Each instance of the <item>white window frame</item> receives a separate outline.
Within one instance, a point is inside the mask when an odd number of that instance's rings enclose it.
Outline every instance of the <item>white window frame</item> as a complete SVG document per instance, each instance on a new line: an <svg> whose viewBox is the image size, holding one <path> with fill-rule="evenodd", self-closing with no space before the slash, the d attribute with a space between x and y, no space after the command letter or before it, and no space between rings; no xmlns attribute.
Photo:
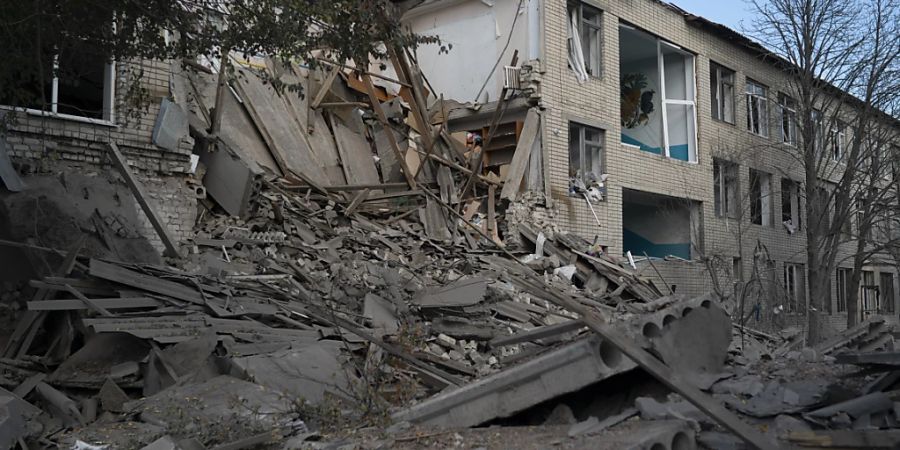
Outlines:
<svg viewBox="0 0 900 450"><path fill-rule="evenodd" d="M783 277L785 293L788 305L786 309L788 313L801 313L806 306L806 300L804 280L804 264L785 262L783 270Z"/></svg>
<svg viewBox="0 0 900 450"><path fill-rule="evenodd" d="M802 224L800 198L800 191L801 187L800 183L788 178L783 178L781 185L782 193L781 197L783 203L784 199L783 189L784 187L784 180L788 180L790 189L788 197L789 198L791 215L791 223L794 228L794 234L798 234L802 228ZM784 222L784 204L782 204L782 222Z"/></svg>
<svg viewBox="0 0 900 450"><path fill-rule="evenodd" d="M713 119L724 123L735 124L735 107L734 103L735 81L735 71L728 69L717 63L710 60L711 72L715 77L715 86L710 87L715 91L715 107L713 110ZM731 114L730 121L726 114L726 102L730 102L731 108ZM731 89L731 95L726 96L724 86L730 85ZM725 80L730 78L730 83Z"/></svg>
<svg viewBox="0 0 900 450"><path fill-rule="evenodd" d="M778 101L779 111L779 125L781 132L781 140L783 144L791 146L797 146L797 118L796 103L794 99L784 93L780 93ZM787 115L788 121L788 128L785 130L785 119ZM788 101L793 102L794 106L793 107L789 107Z"/></svg>
<svg viewBox="0 0 900 450"><path fill-rule="evenodd" d="M832 160L836 162L840 162L844 159L845 153L845 147L844 149L846 135L845 128L842 124L839 124L831 128L832 154Z"/></svg>
<svg viewBox="0 0 900 450"><path fill-rule="evenodd" d="M760 83L747 79L745 83L745 92L747 108L748 131L755 135L767 138L769 137L768 117L769 117L768 104L768 88ZM758 117L759 123L756 122L753 116L751 105L756 105L756 109L760 117ZM759 132L754 131L755 127L759 129Z"/></svg>
<svg viewBox="0 0 900 450"><path fill-rule="evenodd" d="M599 148L598 155L599 170L601 173L594 173L597 177L601 176L605 168L605 147L604 143L605 137L605 130L584 124L576 121L571 121L569 124L570 133L572 128L577 127L579 134L576 138L579 144L579 162L582 167L577 168L576 174L580 173L580 177L584 177L586 173L583 169L585 164L585 157L587 144L591 144ZM588 140L586 136L586 129L598 132L600 139L596 141ZM569 164L571 169L571 157L569 157ZM570 134L569 139L570 141L574 138Z"/></svg>
<svg viewBox="0 0 900 450"><path fill-rule="evenodd" d="M59 58L56 54L53 59L53 77L51 81L51 98L49 110L24 107L14 107L10 105L0 105L0 110L9 110L20 111L33 116L49 117L53 118L104 126L115 126L115 114L116 62L111 60L105 64L104 73L103 108L101 120L96 118L58 112L59 92L59 78L57 73L59 69Z"/></svg>
<svg viewBox="0 0 900 450"><path fill-rule="evenodd" d="M577 34L582 50L582 58L585 54L589 57L584 59L585 70L590 78L601 78L603 71L603 31L602 27L603 23L603 10L584 2L585 1L568 1L567 12L567 16L571 15L571 7L576 15L577 30L572 30ZM583 38L585 26L594 29L597 33L597 39L591 42L585 42ZM591 9L597 13L597 23L591 22L585 19L583 12L585 8ZM591 51L594 45L597 49L596 53L597 61L593 61L590 57L594 54ZM573 45L570 41L568 45Z"/></svg>
<svg viewBox="0 0 900 450"><path fill-rule="evenodd" d="M871 270L863 270L861 275L859 288L860 292L859 298L860 300L860 311L865 319L867 314L877 314L881 309L879 296L877 294L878 285L875 279L875 272Z"/></svg>
<svg viewBox="0 0 900 450"><path fill-rule="evenodd" d="M666 157L671 159L669 140L669 124L667 114L667 105L673 105L690 106L693 121L693 125L688 138L688 163L697 163L697 148L698 144L697 135L696 90L696 56L675 45L654 36L657 42L658 69L660 76L659 88L662 101L663 141L663 145ZM685 90L692 92L692 100L668 99L666 93L666 81L664 63L664 56L662 50L664 45L687 57L690 57L690 64L685 63Z"/></svg>
<svg viewBox="0 0 900 450"><path fill-rule="evenodd" d="M772 194L773 188L772 183L773 177L770 173L751 168L749 170L749 179L751 196L750 201L755 203L756 199L752 197L753 183L753 173L757 174L760 206L760 223L754 222L754 218L751 207L750 221L754 224L766 227L773 226L772 214Z"/></svg>
<svg viewBox="0 0 900 450"><path fill-rule="evenodd" d="M730 161L719 159L714 159L714 183L715 194L719 197L720 201L716 207L715 216L721 218L737 219L740 215L739 207L740 203L739 199L740 195L739 188L739 165ZM733 179L729 181L729 172L733 175ZM715 177L716 171L719 177Z"/></svg>
<svg viewBox="0 0 900 450"><path fill-rule="evenodd" d="M846 268L837 268L836 273L836 291L837 295L836 310L837 313L847 313L847 304L849 288L852 276L852 269Z"/></svg>

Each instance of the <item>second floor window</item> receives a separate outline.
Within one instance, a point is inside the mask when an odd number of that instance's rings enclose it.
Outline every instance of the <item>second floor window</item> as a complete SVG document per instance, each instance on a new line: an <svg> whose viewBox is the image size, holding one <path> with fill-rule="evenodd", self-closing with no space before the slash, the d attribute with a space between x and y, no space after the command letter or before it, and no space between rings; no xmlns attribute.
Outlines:
<svg viewBox="0 0 900 450"><path fill-rule="evenodd" d="M601 34L602 14L599 9L584 4L580 2L571 2L568 7L569 48L570 64L577 73L582 67L588 76L598 77L602 74L601 55Z"/></svg>
<svg viewBox="0 0 900 450"><path fill-rule="evenodd" d="M790 145L797 145L797 119L796 102L790 97L784 94L779 94L779 100L780 124L780 133L783 143Z"/></svg>
<svg viewBox="0 0 900 450"><path fill-rule="evenodd" d="M732 124L734 124L734 72L711 61L710 66L710 80L712 116L714 119Z"/></svg>
<svg viewBox="0 0 900 450"><path fill-rule="evenodd" d="M836 163L843 159L845 152L846 126L838 121L835 126L831 130L830 142L831 148L832 158Z"/></svg>
<svg viewBox="0 0 900 450"><path fill-rule="evenodd" d="M766 87L751 80L747 80L745 90L746 94L747 112L747 129L751 132L760 136L768 137L768 114L767 91Z"/></svg>

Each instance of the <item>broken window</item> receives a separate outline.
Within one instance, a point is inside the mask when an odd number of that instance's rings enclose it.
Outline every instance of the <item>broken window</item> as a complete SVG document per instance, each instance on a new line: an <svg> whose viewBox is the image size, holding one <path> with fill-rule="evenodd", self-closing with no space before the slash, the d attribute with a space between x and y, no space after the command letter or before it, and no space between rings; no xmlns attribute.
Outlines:
<svg viewBox="0 0 900 450"><path fill-rule="evenodd" d="M879 275L879 289L881 313L886 314L891 314L895 311L894 304L894 278L892 273L886 272L881 272Z"/></svg>
<svg viewBox="0 0 900 450"><path fill-rule="evenodd" d="M772 226L772 219L771 194L772 190L771 181L771 175L765 172L759 171L751 168L749 173L750 185L750 204L751 222L758 225L768 226Z"/></svg>
<svg viewBox="0 0 900 450"><path fill-rule="evenodd" d="M880 310L878 291L879 286L875 282L875 275L873 271L863 270L860 288L860 296L862 307L862 312L864 317L869 314L876 313Z"/></svg>
<svg viewBox="0 0 900 450"><path fill-rule="evenodd" d="M845 152L845 144L846 138L845 134L846 126L839 122L831 130L831 136L830 140L832 159L836 162L843 160Z"/></svg>
<svg viewBox="0 0 900 450"><path fill-rule="evenodd" d="M745 86L747 109L747 129L751 132L760 136L768 137L768 115L767 90L765 86L748 79Z"/></svg>
<svg viewBox="0 0 900 450"><path fill-rule="evenodd" d="M712 117L717 120L729 123L734 125L734 71L710 61L710 80Z"/></svg>
<svg viewBox="0 0 900 450"><path fill-rule="evenodd" d="M838 268L836 274L836 288L837 300L836 309L838 313L846 312L847 308L847 302L849 297L851 278L851 269L843 268Z"/></svg>
<svg viewBox="0 0 900 450"><path fill-rule="evenodd" d="M620 87L621 103L620 107L622 131L621 142L648 152L664 155L670 158L696 162L695 89L694 56L679 47L622 23L620 27Z"/></svg>
<svg viewBox="0 0 900 450"><path fill-rule="evenodd" d="M89 51L83 46L76 45L59 52L49 64L42 86L39 80L33 80L25 84L30 90L24 105L29 108L55 114L82 117L109 121L113 121L114 63L109 62L105 56L96 52ZM16 101L21 99L1 99L5 103L13 103L17 106L24 104Z"/></svg>
<svg viewBox="0 0 900 450"><path fill-rule="evenodd" d="M738 218L740 211L738 193L738 165L734 163L716 159L714 162L714 193L715 209L717 217Z"/></svg>
<svg viewBox="0 0 900 450"><path fill-rule="evenodd" d="M574 188L580 180L582 184L581 188L586 189L594 185L602 185L603 163L603 131L596 128L575 123L570 123L569 130L569 174Z"/></svg>
<svg viewBox="0 0 900 450"><path fill-rule="evenodd" d="M804 267L802 264L790 263L784 263L784 277L783 279L785 292L786 308L787 312L800 312L801 308L805 307L805 298Z"/></svg>
<svg viewBox="0 0 900 450"><path fill-rule="evenodd" d="M601 31L602 17L600 9L579 2L570 2L568 8L569 21L568 26L569 37L568 41L569 63L582 82L587 80L588 76L600 77L602 68L601 61Z"/></svg>
<svg viewBox="0 0 900 450"><path fill-rule="evenodd" d="M813 140L815 153L817 160L823 155L825 139L825 133L823 132L824 128L822 111L813 110L811 114L813 131Z"/></svg>
<svg viewBox="0 0 900 450"><path fill-rule="evenodd" d="M783 143L790 145L797 145L797 121L796 102L790 97L782 93L779 96L780 133Z"/></svg>
<svg viewBox="0 0 900 450"><path fill-rule="evenodd" d="M781 184L782 218L783 224L791 235L801 229L800 192L799 183L789 179L782 179Z"/></svg>

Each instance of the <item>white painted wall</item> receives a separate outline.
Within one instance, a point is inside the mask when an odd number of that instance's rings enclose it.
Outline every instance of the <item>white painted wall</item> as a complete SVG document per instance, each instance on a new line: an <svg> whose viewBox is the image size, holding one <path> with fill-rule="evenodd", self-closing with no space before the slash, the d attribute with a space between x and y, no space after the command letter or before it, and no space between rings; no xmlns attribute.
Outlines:
<svg viewBox="0 0 900 450"><path fill-rule="evenodd" d="M447 6L420 13L414 8L403 20L417 34L438 36L445 47L453 46L448 53L441 54L439 45L423 45L416 51L420 68L438 94L443 94L445 98L465 102L476 101L476 95L488 77L495 62L500 58L500 63L488 82L483 94L477 100L484 102L497 100L502 88L502 67L508 65L515 50L519 50L519 64L540 54L541 43L540 34L540 0L521 0L521 10L519 0L476 0L446 1ZM512 29L512 36L509 47L501 56L501 53ZM514 29L511 25L518 14Z"/></svg>

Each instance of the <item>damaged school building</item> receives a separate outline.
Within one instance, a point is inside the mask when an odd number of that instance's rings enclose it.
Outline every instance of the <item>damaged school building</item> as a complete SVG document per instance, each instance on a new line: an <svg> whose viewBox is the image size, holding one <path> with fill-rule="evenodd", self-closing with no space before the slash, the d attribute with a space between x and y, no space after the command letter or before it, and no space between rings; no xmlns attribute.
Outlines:
<svg viewBox="0 0 900 450"><path fill-rule="evenodd" d="M898 444L900 356L894 349L898 275L893 261L875 256L862 275L860 325L845 330L849 266L839 268L833 279L824 341L810 348L803 337L806 303L802 168L773 147L796 142L784 72L772 55L732 30L657 0L423 0L402 18L415 33L440 37L441 46L389 47L384 67L363 68L313 55L321 64L232 55L223 61L108 61L75 52L57 59L80 75L51 77L42 106L0 109L5 121L0 138L0 448L152 449L335 448L627 448L653 449L817 447L827 442L847 448L892 448ZM731 287L756 275L765 287L741 315ZM840 163L844 133L829 150ZM273 88L278 84L302 86L303 95Z"/></svg>
<svg viewBox="0 0 900 450"><path fill-rule="evenodd" d="M450 131L486 129L498 100L508 96L498 131L486 153L487 168L502 175L512 156L505 136L524 121L529 109L540 113L540 138L531 157L525 189L541 193L558 227L600 242L611 254L670 259L656 264L661 280L693 296L712 289L708 268L697 260L715 257L722 286L750 279L756 269L770 290L753 325L771 330L805 321L806 298L803 166L778 146L797 145L799 131L783 60L737 32L660 1L589 1L525 2L430 1L412 10L405 18L415 32L439 36L453 47L448 55L436 50L419 52L418 62L433 87L447 98L483 106L476 111L462 108L448 113ZM860 290L860 319L879 314L897 321L898 281L896 262L887 255L873 257L864 269ZM831 278L831 296L821 301L828 316L826 334L845 328L850 274L856 243L848 238L838 259L844 261ZM849 130L830 130L824 144L838 165L849 148ZM895 238L896 232L881 230L875 241ZM515 69L506 66L516 52L520 62ZM503 94L503 87L522 89L523 94ZM833 170L830 176L838 180L841 170ZM848 237L857 223L847 223Z"/></svg>

